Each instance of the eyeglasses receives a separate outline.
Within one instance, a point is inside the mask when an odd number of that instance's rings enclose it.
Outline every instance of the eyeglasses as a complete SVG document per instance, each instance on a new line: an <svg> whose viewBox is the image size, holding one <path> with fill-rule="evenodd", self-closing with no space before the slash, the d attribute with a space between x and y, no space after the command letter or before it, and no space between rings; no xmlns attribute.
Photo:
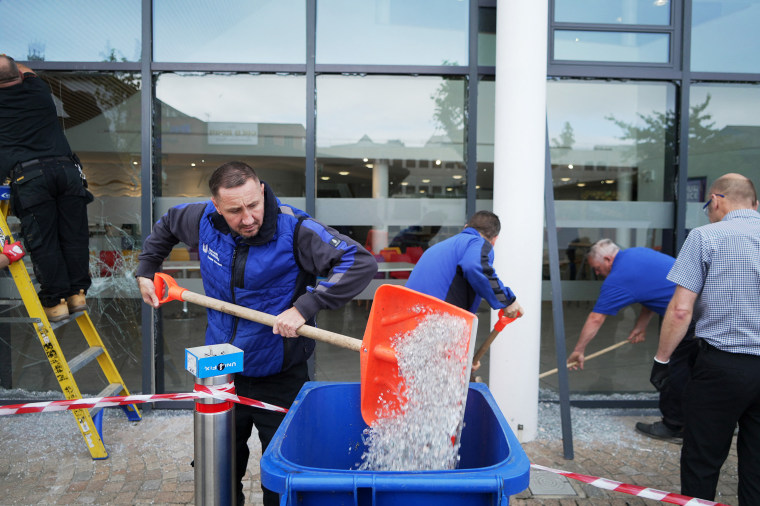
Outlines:
<svg viewBox="0 0 760 506"><path fill-rule="evenodd" d="M709 214L709 206L712 201L711 197L704 205L702 209L706 216L710 215ZM725 195L721 194L711 194L717 197L725 198Z"/></svg>

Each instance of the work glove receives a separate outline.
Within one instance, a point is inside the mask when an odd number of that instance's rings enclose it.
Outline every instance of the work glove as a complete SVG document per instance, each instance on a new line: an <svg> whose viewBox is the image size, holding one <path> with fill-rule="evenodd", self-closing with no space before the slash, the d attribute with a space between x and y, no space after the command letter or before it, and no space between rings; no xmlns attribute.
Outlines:
<svg viewBox="0 0 760 506"><path fill-rule="evenodd" d="M11 244L9 243L4 244L2 252L8 258L10 263L12 263L24 257L25 253L21 246L20 241Z"/></svg>
<svg viewBox="0 0 760 506"><path fill-rule="evenodd" d="M669 381L669 370L668 363L664 363L654 360L650 377L651 384L655 387L657 391L661 391L666 385Z"/></svg>

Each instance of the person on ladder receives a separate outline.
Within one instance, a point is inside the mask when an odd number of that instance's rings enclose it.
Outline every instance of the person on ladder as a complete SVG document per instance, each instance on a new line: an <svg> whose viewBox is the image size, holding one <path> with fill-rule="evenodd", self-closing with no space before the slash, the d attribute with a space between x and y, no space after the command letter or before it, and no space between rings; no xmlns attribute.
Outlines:
<svg viewBox="0 0 760 506"><path fill-rule="evenodd" d="M86 181L77 157L72 151L59 122L55 104L49 86L28 67L3 54L0 58L0 182L11 182L11 210L20 220L22 237L33 264L35 276L40 285L39 298L50 322L65 320L71 313L86 309L86 293L91 283L89 272L89 233L86 205L94 199L86 187Z"/></svg>

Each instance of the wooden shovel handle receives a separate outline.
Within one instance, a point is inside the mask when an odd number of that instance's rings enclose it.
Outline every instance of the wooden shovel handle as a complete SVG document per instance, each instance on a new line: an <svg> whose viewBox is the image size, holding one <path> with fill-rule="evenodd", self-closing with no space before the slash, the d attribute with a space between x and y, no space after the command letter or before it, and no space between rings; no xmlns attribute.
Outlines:
<svg viewBox="0 0 760 506"><path fill-rule="evenodd" d="M505 316L502 308L498 314L499 318L493 329L486 340L476 352L473 358L473 364L478 362L487 351L492 343L505 326L515 320L516 317L512 318Z"/></svg>
<svg viewBox="0 0 760 506"><path fill-rule="evenodd" d="M603 354L618 348L628 343L630 341L625 340L612 345L585 357L585 360L589 360ZM558 372L557 368L545 372L538 375L539 379L540 379ZM577 365L577 361L573 361L575 362L568 363L566 367L570 367L574 365Z"/></svg>
<svg viewBox="0 0 760 506"><path fill-rule="evenodd" d="M156 273L154 280L157 295L160 304L173 300L190 302L198 305L269 326L275 326L275 316L248 308L202 295L178 286L175 280L170 276L164 273ZM299 335L331 344L355 351L360 351L362 342L357 339L307 325L303 325L296 330ZM166 286L166 294L163 293Z"/></svg>

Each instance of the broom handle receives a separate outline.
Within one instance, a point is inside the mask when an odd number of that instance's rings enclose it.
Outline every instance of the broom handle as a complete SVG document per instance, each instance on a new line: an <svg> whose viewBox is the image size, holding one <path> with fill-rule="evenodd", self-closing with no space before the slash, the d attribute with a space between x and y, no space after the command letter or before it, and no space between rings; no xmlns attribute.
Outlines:
<svg viewBox="0 0 760 506"><path fill-rule="evenodd" d="M603 354L618 348L630 342L626 340L617 343L594 353L586 357L585 356L585 360L589 360ZM539 379L549 376L558 372L558 368L556 368L545 372L538 375ZM568 368L579 363L575 361L567 364Z"/></svg>

